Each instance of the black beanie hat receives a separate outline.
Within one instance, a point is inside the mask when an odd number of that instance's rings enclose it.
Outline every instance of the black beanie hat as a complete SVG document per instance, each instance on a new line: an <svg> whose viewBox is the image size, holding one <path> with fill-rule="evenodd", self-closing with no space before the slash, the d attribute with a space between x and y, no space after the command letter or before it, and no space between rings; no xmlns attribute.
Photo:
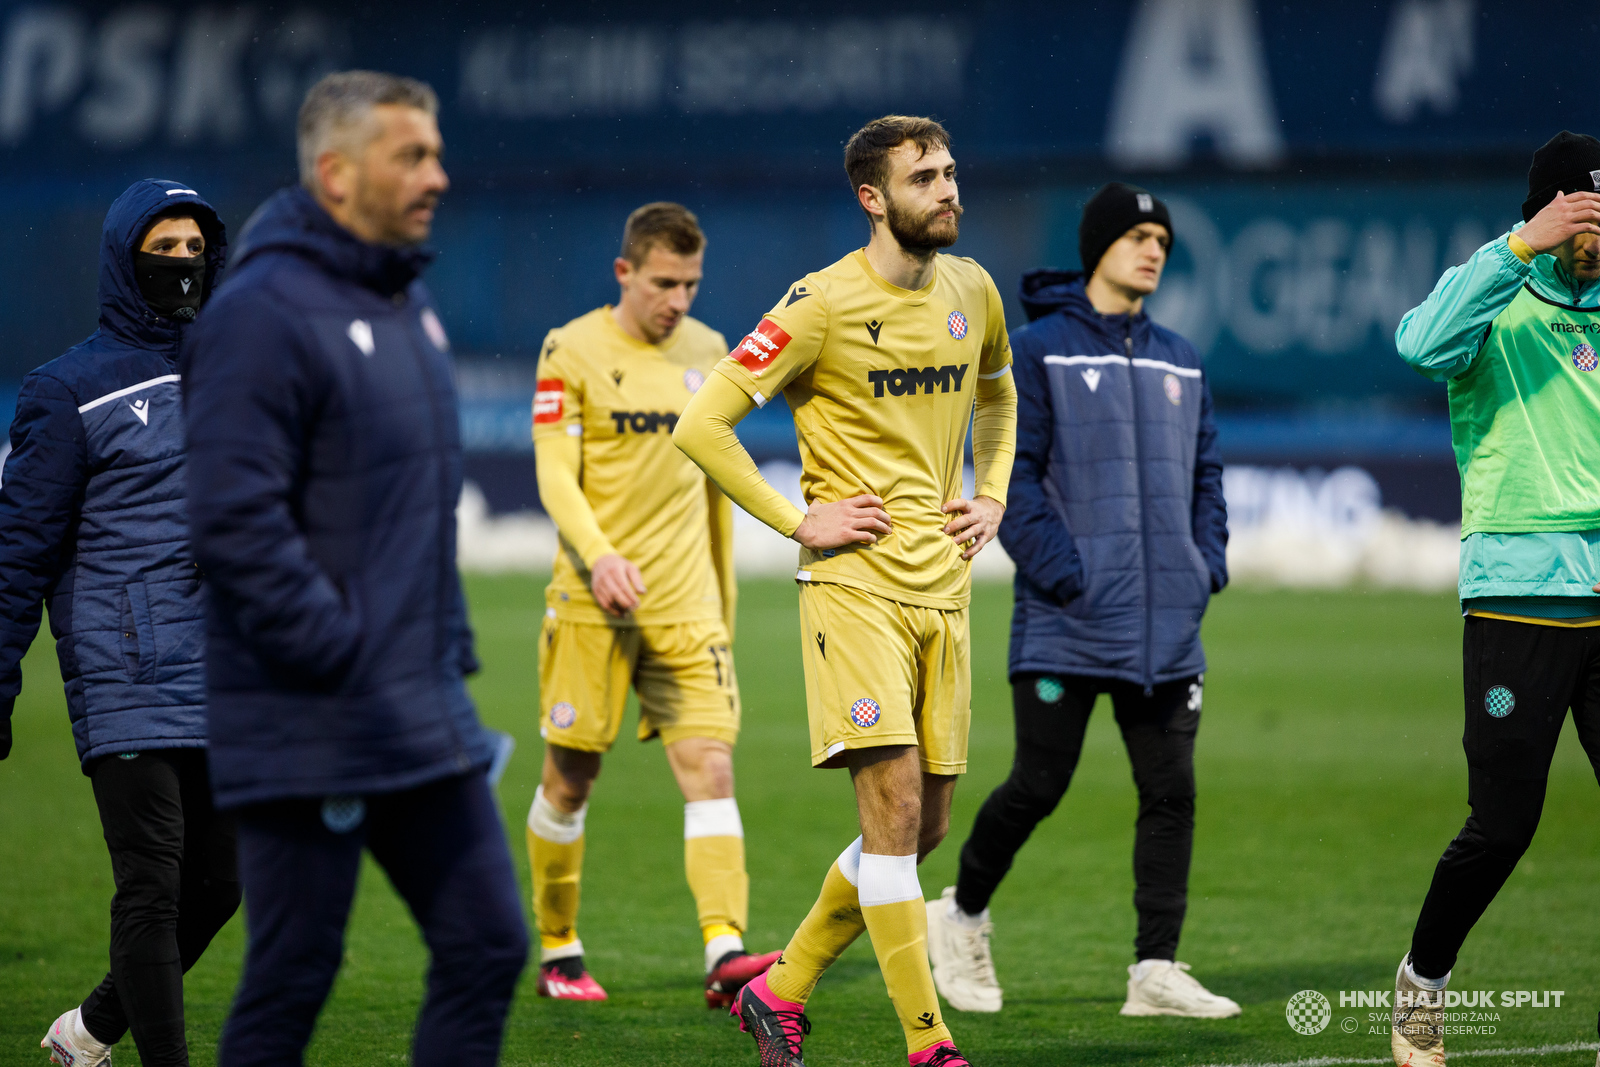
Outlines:
<svg viewBox="0 0 1600 1067"><path fill-rule="evenodd" d="M1522 205L1523 220L1528 221L1560 194L1578 191L1600 191L1600 139L1564 130L1553 137L1535 152L1528 176L1529 195Z"/></svg>
<svg viewBox="0 0 1600 1067"><path fill-rule="evenodd" d="M1167 207L1146 190L1120 182L1110 182L1103 186L1085 205L1079 227L1079 249L1084 275L1091 275L1108 248L1131 228L1143 222L1155 222L1166 228L1170 238L1173 229Z"/></svg>

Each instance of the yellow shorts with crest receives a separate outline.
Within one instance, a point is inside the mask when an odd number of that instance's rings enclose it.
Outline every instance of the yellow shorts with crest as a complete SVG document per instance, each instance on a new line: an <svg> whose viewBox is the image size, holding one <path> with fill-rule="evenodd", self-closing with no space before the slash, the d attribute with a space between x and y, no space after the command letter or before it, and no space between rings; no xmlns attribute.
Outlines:
<svg viewBox="0 0 1600 1067"><path fill-rule="evenodd" d="M740 730L741 708L726 628L720 620L641 626L620 626L560 620L547 613L540 638L540 735L554 746L601 753L610 749L621 729L630 687L636 691L640 701L639 740L660 736L665 744L687 737L705 737L735 743Z"/></svg>
<svg viewBox="0 0 1600 1067"><path fill-rule="evenodd" d="M814 767L841 767L847 750L895 745L917 745L924 772L951 775L965 772L971 712L970 644L967 609L943 610L906 604L835 583L799 582L802 649Z"/></svg>

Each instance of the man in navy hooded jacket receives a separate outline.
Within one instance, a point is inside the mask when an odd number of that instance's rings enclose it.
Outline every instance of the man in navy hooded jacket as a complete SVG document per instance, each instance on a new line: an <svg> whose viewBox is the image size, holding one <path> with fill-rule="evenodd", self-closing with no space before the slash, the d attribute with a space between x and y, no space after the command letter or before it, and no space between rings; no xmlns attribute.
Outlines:
<svg viewBox="0 0 1600 1067"><path fill-rule="evenodd" d="M1078 234L1085 274L1039 271L1024 276L1022 300L1031 322L1011 335L1019 401L1017 453L1000 540L1017 565L1009 671L1013 689L1017 744L1012 774L985 802L962 852L958 884L929 905L929 948L939 989L954 1007L998 1012L1002 997L989 954L988 902L1034 827L1054 810L1075 771L1092 707L1101 693L1109 694L1133 767L1139 799L1134 856L1138 926L1123 1015L1230 1016L1241 1010L1232 1000L1208 993L1175 958L1186 906L1195 795L1193 759L1205 664L1198 631L1209 597L1227 583L1222 469L1209 392L1198 352L1188 341L1148 319L1142 301L1156 291L1173 236L1166 206L1141 188L1110 182L1086 204Z"/></svg>
<svg viewBox="0 0 1600 1067"><path fill-rule="evenodd" d="M22 683L21 664L47 604L81 768L91 778L117 889L111 905L110 972L82 1004L57 1019L42 1043L57 1063L96 1067L129 1029L146 1065L186 1065L182 977L239 905L232 822L213 809L207 780L202 600L186 532L184 434L177 372L179 339L216 282L225 254L225 233L215 211L192 189L171 181L134 182L112 205L105 220L100 250L98 330L87 340L29 374L21 387L0 492L0 760L11 748L10 716Z"/></svg>
<svg viewBox="0 0 1600 1067"><path fill-rule="evenodd" d="M343 935L363 849L370 851L413 911L432 956L424 1005L414 1035L413 1064L493 1064L529 943L504 832L486 775L495 748L477 718L463 678L476 668L455 557L455 506L463 483L457 408L446 336L420 277L435 204L446 188L434 91L412 79L356 70L327 76L309 91L299 114L300 187L276 193L246 225L229 280L185 344L186 399L192 455L189 492L192 538L208 592L207 674L213 782L218 807L236 811L249 931L247 963L219 1051L221 1065L298 1064L341 961Z"/></svg>

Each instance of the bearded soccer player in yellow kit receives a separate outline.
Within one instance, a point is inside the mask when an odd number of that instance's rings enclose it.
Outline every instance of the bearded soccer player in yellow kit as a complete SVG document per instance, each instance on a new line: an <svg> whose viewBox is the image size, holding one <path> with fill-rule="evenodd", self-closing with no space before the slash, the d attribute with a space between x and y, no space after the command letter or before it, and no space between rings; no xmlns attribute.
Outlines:
<svg viewBox="0 0 1600 1067"><path fill-rule="evenodd" d="M926 911L915 867L945 836L955 779L965 768L970 706L968 607L971 560L999 529L1013 455L1017 403L1001 300L988 274L970 259L937 254L956 240L961 211L947 132L929 119L889 116L866 125L846 146L845 169L872 229L868 246L797 282L713 373L679 420L674 439L735 502L802 546L797 574L813 765L850 768L862 832L828 871L820 896L773 968L743 987L732 1009L756 1039L763 1067L802 1067L801 1041L811 1027L803 1007L823 971L866 929L906 1036L911 1065L965 1067L942 1019L925 949ZM735 423L782 391L795 416L808 510L802 514L764 481L732 430ZM962 499L962 463L969 417L973 425L976 495Z"/></svg>
<svg viewBox="0 0 1600 1067"><path fill-rule="evenodd" d="M687 315L700 283L705 240L694 215L678 204L654 203L630 214L614 270L622 292L617 305L601 307L548 334L540 357L533 429L541 500L561 533L540 642L541 735L547 741L542 776L528 819L527 840L533 876L533 904L542 943L538 993L562 999L601 1000L607 995L587 972L576 927L587 802L604 754L619 734L630 684L640 697L639 739L660 738L685 800L685 865L705 943L707 1005L721 1006L779 955L749 955L742 940L749 910L741 819L733 793L732 747L739 731L740 708L730 651L736 595L732 564L732 509L726 497L672 444L671 433L682 411L727 348L721 335Z"/></svg>

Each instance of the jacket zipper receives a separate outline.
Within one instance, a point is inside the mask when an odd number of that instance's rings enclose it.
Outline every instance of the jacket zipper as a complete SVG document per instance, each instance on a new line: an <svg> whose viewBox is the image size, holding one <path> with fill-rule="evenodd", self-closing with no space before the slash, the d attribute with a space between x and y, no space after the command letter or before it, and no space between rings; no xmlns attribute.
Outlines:
<svg viewBox="0 0 1600 1067"><path fill-rule="evenodd" d="M1124 348L1129 361L1131 393L1134 417L1135 473L1138 506L1140 513L1144 624L1141 636L1141 654L1140 673L1146 697L1153 692L1149 668L1152 618L1149 543L1143 481L1142 448L1140 437L1142 426L1136 369L1133 364L1133 346L1130 321L1124 324Z"/></svg>

